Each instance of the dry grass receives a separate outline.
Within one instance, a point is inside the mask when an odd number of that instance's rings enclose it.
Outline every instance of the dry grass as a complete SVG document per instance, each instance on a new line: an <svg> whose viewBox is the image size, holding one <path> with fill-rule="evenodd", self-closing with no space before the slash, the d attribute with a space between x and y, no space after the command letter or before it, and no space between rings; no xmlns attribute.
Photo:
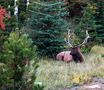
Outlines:
<svg viewBox="0 0 104 90"><path fill-rule="evenodd" d="M80 63L77 64L73 62L69 63L61 62L63 61L47 60L49 59L40 60L39 65L41 66L38 68L37 77L36 81L41 82L46 86L45 89L46 90L62 90L58 88L67 88L73 85L79 85L85 83L89 83L93 77L104 77L104 59L99 53L99 55L94 53L94 54L92 53L90 54L85 56L85 62L80 64Z"/></svg>
<svg viewBox="0 0 104 90"><path fill-rule="evenodd" d="M104 47L102 46L94 45L96 46L92 47L91 52L97 54L104 54Z"/></svg>

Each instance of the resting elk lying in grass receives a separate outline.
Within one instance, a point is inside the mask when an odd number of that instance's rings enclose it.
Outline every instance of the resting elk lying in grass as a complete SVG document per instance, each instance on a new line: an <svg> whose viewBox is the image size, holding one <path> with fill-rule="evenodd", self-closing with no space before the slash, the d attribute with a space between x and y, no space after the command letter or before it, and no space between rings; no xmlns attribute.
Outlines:
<svg viewBox="0 0 104 90"><path fill-rule="evenodd" d="M64 61L69 62L73 60L77 63L79 62L81 62L79 63L84 62L83 54L81 52L80 47L85 44L87 43L87 41L90 37L87 30L86 31L86 37L83 42L82 44L75 46L73 46L70 42L70 30L68 30L68 40L65 39L65 40L68 45L69 47L70 45L70 49L67 51L63 51L57 54L56 57L57 60L61 60Z"/></svg>

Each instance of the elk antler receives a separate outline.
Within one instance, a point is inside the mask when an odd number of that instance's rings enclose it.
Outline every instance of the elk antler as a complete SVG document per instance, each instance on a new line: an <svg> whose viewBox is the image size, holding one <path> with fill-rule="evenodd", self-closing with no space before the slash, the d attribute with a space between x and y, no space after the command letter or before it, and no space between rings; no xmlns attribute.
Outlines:
<svg viewBox="0 0 104 90"><path fill-rule="evenodd" d="M89 33L88 35L88 30L86 30L86 37L83 42L84 43L80 44L80 46L86 44L88 39L90 38Z"/></svg>
<svg viewBox="0 0 104 90"><path fill-rule="evenodd" d="M70 28L68 31L67 41L65 37L65 42L71 47L73 47L71 43L70 42L70 35L71 37L70 32Z"/></svg>

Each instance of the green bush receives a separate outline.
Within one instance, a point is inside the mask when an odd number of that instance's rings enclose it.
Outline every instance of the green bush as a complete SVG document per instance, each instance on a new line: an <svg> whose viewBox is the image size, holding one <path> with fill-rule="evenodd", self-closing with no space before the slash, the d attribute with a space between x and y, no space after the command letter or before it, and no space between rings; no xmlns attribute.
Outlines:
<svg viewBox="0 0 104 90"><path fill-rule="evenodd" d="M5 82L9 79L10 82L12 79L12 86L10 86L8 82L6 83L5 84L6 85L8 86L6 87L14 90L25 90L23 89L27 90L27 86L32 86L29 88L33 88L35 79L36 79L36 76L35 76L37 68L38 68L38 63L37 65L38 60L36 52L36 47L32 45L32 41L31 38L29 38L27 34L21 34L18 30L15 32L11 33L8 39L4 42L3 47L4 49L1 56L0 62L1 62L6 66L8 67L5 69L6 68L2 68L6 70L4 71L8 71L6 72L4 72L0 71L0 73L4 73L0 76L0 80L3 80L3 78ZM0 81L0 83L2 83L0 88L4 86L4 84L3 82ZM8 77L7 73L8 74L11 73ZM31 74L29 73L32 72ZM4 77L1 76L3 75Z"/></svg>
<svg viewBox="0 0 104 90"><path fill-rule="evenodd" d="M91 46L86 46L82 48L81 49L82 53L89 53L91 49Z"/></svg>
<svg viewBox="0 0 104 90"><path fill-rule="evenodd" d="M0 89L4 85L8 83L9 84L13 83L13 80L11 79L11 76L14 73L11 71L11 68L8 67L6 64L3 63L0 63ZM11 71L11 72L10 71ZM1 89L0 90L1 90Z"/></svg>

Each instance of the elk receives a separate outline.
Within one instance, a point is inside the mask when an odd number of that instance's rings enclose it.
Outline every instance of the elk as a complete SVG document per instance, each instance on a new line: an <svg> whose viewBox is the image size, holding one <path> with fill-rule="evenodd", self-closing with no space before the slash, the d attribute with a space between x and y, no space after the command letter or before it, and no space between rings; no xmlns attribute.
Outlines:
<svg viewBox="0 0 104 90"><path fill-rule="evenodd" d="M57 60L62 60L68 62L73 61L73 59L76 63L81 62L79 63L84 62L84 59L83 54L82 54L80 49L82 45L86 44L88 39L90 38L89 33L88 35L88 30L86 30L86 37L82 43L82 44L74 46L70 43L70 35L71 37L70 32L70 28L68 31L68 36L67 41L65 37L65 40L66 44L67 43L70 48L68 51L63 51L57 54L56 57Z"/></svg>

